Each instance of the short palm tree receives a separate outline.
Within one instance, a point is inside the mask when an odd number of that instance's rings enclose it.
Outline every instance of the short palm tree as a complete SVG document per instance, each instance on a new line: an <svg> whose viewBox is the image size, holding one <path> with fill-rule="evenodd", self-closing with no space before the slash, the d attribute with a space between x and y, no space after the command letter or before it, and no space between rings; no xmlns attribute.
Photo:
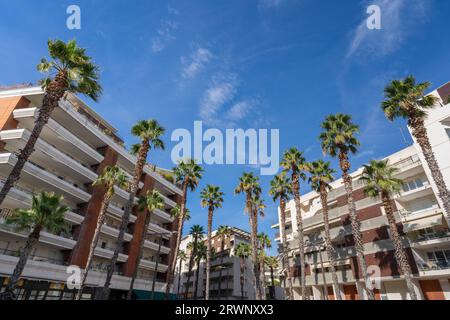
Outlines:
<svg viewBox="0 0 450 320"><path fill-rule="evenodd" d="M432 95L425 96L425 92L430 86L430 82L416 83L414 76L408 76L403 80L394 80L384 89L385 98L381 106L384 113L389 120L392 121L397 118L401 118L406 119L413 135L420 147L430 170L444 208L446 219L450 226L450 193L442 174L430 143L424 121L427 115L427 111L437 105L437 98Z"/></svg>
<svg viewBox="0 0 450 320"><path fill-rule="evenodd" d="M180 214L178 218L177 229L177 237L174 249L173 259L168 271L168 275L166 278L166 299L169 299L170 288L175 271L179 248L181 241L186 211L186 205L188 189L193 192L198 185L201 178L202 178L203 168L197 164L196 160L193 159L181 160L173 170L176 182L181 184L182 194L180 208Z"/></svg>
<svg viewBox="0 0 450 320"><path fill-rule="evenodd" d="M208 207L208 213L207 236L207 243L206 266L206 281L205 296L205 300L209 300L210 277L211 255L211 248L212 244L211 242L212 226L213 216L215 209L222 207L223 199L223 192L221 192L219 186L208 185L200 192L201 203L201 207Z"/></svg>
<svg viewBox="0 0 450 320"><path fill-rule="evenodd" d="M85 268L81 280L80 287L76 296L76 300L82 299L81 298L84 286L89 271L92 264L93 256L99 240L100 232L105 220L109 204L109 203L115 192L114 186L117 186L123 189L126 189L128 185L128 179L124 172L118 166L107 166L92 184L94 186L104 186L106 191L104 194L99 214L97 220L96 228L93 235L87 260ZM78 239L77 244L78 245L86 239Z"/></svg>
<svg viewBox="0 0 450 320"><path fill-rule="evenodd" d="M221 245L220 254L220 264L219 275L218 292L217 296L220 300L221 294L222 274L223 268L223 264L225 253L225 248L224 250L225 244L225 239L231 235L232 234L232 230L229 226L223 225L222 225L218 227L217 232L218 237L219 235Z"/></svg>
<svg viewBox="0 0 450 320"><path fill-rule="evenodd" d="M310 167L310 171L311 175L309 179L312 190L316 191L320 196L322 206L324 226L325 236L325 248L329 259L333 285L336 296L336 300L342 300L340 292L338 280L336 272L336 252L331 240L329 222L328 191L332 189L330 184L334 179L333 174L337 172L330 167L330 163L322 160L311 162ZM325 270L321 271L325 273Z"/></svg>
<svg viewBox="0 0 450 320"><path fill-rule="evenodd" d="M306 273L305 252L303 222L301 212L300 187L300 179L305 180L306 176L304 173L308 171L309 165L302 153L296 148L294 147L287 150L284 154L281 164L284 172L291 173L292 194L294 198L297 224L298 239L300 262L300 280L301 296L302 300L306 300L308 297L306 293Z"/></svg>
<svg viewBox="0 0 450 320"><path fill-rule="evenodd" d="M127 296L127 300L131 300L135 280L138 272L138 267L143 255L143 249L145 240L145 236L149 226L153 212L158 209L161 210L165 207L165 202L163 197L159 191L155 190L148 190L144 196L139 197L138 202L138 207L139 211L147 211L146 214L144 224L144 233L140 240L138 253L136 257L136 261L134 271L131 278L130 287ZM159 259L159 257L156 258Z"/></svg>
<svg viewBox="0 0 450 320"><path fill-rule="evenodd" d="M398 194L402 187L402 180L394 178L394 176L398 169L394 167L389 166L388 160L372 160L368 165L364 165L363 173L360 179L366 183L364 190L368 196L376 198L381 197L391 233L391 237L394 245L395 258L405 278L408 289L412 299L417 301L417 298L412 281L411 270L402 242L397 226L392 205L392 195Z"/></svg>
<svg viewBox="0 0 450 320"><path fill-rule="evenodd" d="M165 130L154 118L149 120L142 120L138 122L132 127L131 132L132 134L140 139L140 146L135 165L133 178L129 190L129 197L126 203L123 214L116 246L113 256L110 261L107 270L106 280L102 292L102 296L104 299L108 297L109 293L109 288L111 281L114 272L118 257L123 245L125 233L128 225L135 198L142 175L148 154L151 149L160 149L164 150L164 144L161 138L165 131Z"/></svg>
<svg viewBox="0 0 450 320"><path fill-rule="evenodd" d="M276 257L270 256L266 256L265 259L265 264L269 267L270 271L271 279L271 285L274 289L275 286L274 271L274 270L278 268L278 261ZM271 298L274 298L272 294ZM272 290L274 290L273 288Z"/></svg>
<svg viewBox="0 0 450 320"><path fill-rule="evenodd" d="M260 271L261 280L263 291L263 295L264 299L266 297L266 293L265 288L266 288L265 277L265 266L266 257L265 250L272 247L272 243L269 236L266 233L262 232L258 234L258 243L259 257L260 263L259 261Z"/></svg>
<svg viewBox="0 0 450 320"><path fill-rule="evenodd" d="M197 300L198 294L199 279L200 269L201 262L206 258L206 254L207 248L204 242L202 241L201 241L197 243L197 247L195 259L196 265L196 274L195 278L194 295L194 300Z"/></svg>
<svg viewBox="0 0 450 320"><path fill-rule="evenodd" d="M253 173L247 173L245 171L239 179L239 183L235 190L235 194L244 193L246 197L246 211L249 215L250 226L251 226L252 259L254 274L254 280L256 295L256 300L262 300L262 293L259 273L260 273L258 261L257 239L258 229L258 222L257 218L258 216L259 208L255 208L259 205L261 189L258 177L254 176Z"/></svg>
<svg viewBox="0 0 450 320"><path fill-rule="evenodd" d="M38 242L40 237L40 231L45 230L57 234L68 230L69 226L64 218L69 209L68 207L62 204L63 198L52 193L42 192L37 196L33 196L31 209L25 210L21 209L17 210L6 219L6 223L14 225L17 231L29 230L31 231L21 252L18 261L3 295L2 299L7 300L15 299L14 291L16 288L30 254L32 250Z"/></svg>
<svg viewBox="0 0 450 320"><path fill-rule="evenodd" d="M201 225L195 225L191 227L190 232L191 237L192 235L193 241L189 244L190 254L187 278L185 292L185 298L187 298L189 290L191 274L197 254L198 247L198 243L202 241L203 239L204 233L204 229Z"/></svg>
<svg viewBox="0 0 450 320"><path fill-rule="evenodd" d="M372 283L367 272L367 267L364 255L364 249L360 227L360 221L357 215L353 193L352 178L349 174L350 166L349 158L349 153L353 154L357 152L357 148L360 144L356 136L359 131L359 127L353 123L350 115L338 113L334 115L329 115L321 125L323 130L319 137L321 141L321 146L324 153L334 157L338 157L347 198L348 208L351 222L352 232L355 244L355 249L359 266L364 278L364 283L363 288L369 300L374 300L374 294L372 288Z"/></svg>
<svg viewBox="0 0 450 320"><path fill-rule="evenodd" d="M281 250L282 260L282 265L284 276L284 288L288 288L287 295L289 299L293 299L293 286L292 281L289 270L288 251L286 229L285 230L286 222L286 204L289 199L289 197L292 193L292 184L290 180L284 172L277 175L272 179L270 183L271 187L269 193L275 203L279 199L280 215L280 227L282 234Z"/></svg>
<svg viewBox="0 0 450 320"><path fill-rule="evenodd" d="M19 179L23 168L25 164L34 150L34 147L44 127L47 123L53 110L57 107L60 100L64 97L67 92L80 93L88 96L96 101L101 93L102 89L98 82L99 74L99 69L86 54L85 49L78 47L75 39L66 43L60 40L48 40L48 47L49 53L52 60L49 61L43 58L37 67L38 71L48 74L48 76L40 82L44 91L44 96L41 107L33 129L29 138L25 146L19 153L15 164L9 175L4 183L0 193L0 205L2 204L9 191ZM49 74L54 74L53 79Z"/></svg>
<svg viewBox="0 0 450 320"><path fill-rule="evenodd" d="M180 294L181 275L182 271L182 266L183 262L187 259L187 255L185 251L180 249L178 257L179 261L179 266L178 279L177 296L181 295Z"/></svg>
<svg viewBox="0 0 450 320"><path fill-rule="evenodd" d="M244 288L245 275L246 267L246 260L251 254L252 250L250 244L242 242L240 242L237 246L235 250L234 254L239 257L240 261L240 283L241 295L241 299L245 299Z"/></svg>

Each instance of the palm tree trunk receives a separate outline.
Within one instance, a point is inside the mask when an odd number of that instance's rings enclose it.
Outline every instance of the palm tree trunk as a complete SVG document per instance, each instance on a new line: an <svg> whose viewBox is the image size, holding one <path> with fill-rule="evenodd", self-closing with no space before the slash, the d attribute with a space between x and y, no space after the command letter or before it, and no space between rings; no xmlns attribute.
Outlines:
<svg viewBox="0 0 450 320"><path fill-rule="evenodd" d="M178 282L177 292L177 296L181 295L180 294L180 284L181 280L182 264L183 260L181 259L180 258L179 267Z"/></svg>
<svg viewBox="0 0 450 320"><path fill-rule="evenodd" d="M213 209L211 206L208 211L208 216L207 237L207 247L206 268L206 277L205 296L205 300L209 300L210 282L210 276L211 256L211 239L212 227L213 213Z"/></svg>
<svg viewBox="0 0 450 320"><path fill-rule="evenodd" d="M143 249L145 241L145 237L151 220L152 212L148 210L146 217L144 225L144 232L140 240L139 245L139 249L135 264L136 266L133 272L132 277L130 282L130 286L127 295L127 300L131 300L133 288L134 288L134 283L137 276L140 261L141 261L143 253ZM157 256L157 259L159 259L159 256ZM157 270L154 271L157 273ZM156 273L154 276L156 277Z"/></svg>
<svg viewBox="0 0 450 320"><path fill-rule="evenodd" d="M130 218L131 212L134 205L134 201L135 197L143 171L145 165L148 152L150 147L148 141L143 141L140 149L139 150L132 183L129 192L129 198L125 206L118 237L117 240L117 244L113 255L107 268L107 273L105 282L104 286L102 290L102 299L107 299L109 295L109 288L113 274L115 270L115 266L117 262L118 257L123 245L125 232L126 232Z"/></svg>
<svg viewBox="0 0 450 320"><path fill-rule="evenodd" d="M194 260L194 255L192 252L190 258L189 262L188 271L186 286L185 291L185 299L187 299L190 284L189 284L191 276Z"/></svg>
<svg viewBox="0 0 450 320"><path fill-rule="evenodd" d="M431 172L432 177L435 183L438 190L438 195L442 202L443 203L444 215L447 221L447 223L450 227L450 194L436 159L430 143L423 119L419 117L412 116L409 120L408 124L412 130L412 134L421 148L426 161Z"/></svg>
<svg viewBox="0 0 450 320"><path fill-rule="evenodd" d="M263 258L260 264L260 268L261 272L260 271L261 276L262 294L262 300L266 300L267 294L266 296L266 291L265 274L265 265L264 260Z"/></svg>
<svg viewBox="0 0 450 320"><path fill-rule="evenodd" d="M14 300L15 298L14 290L16 289L19 279L22 274L28 259L31 251L39 240L40 234L42 227L41 225L36 225L28 237L25 246L21 252L19 259L13 272L11 276L8 284L3 295L3 300Z"/></svg>
<svg viewBox="0 0 450 320"><path fill-rule="evenodd" d="M280 225L282 232L282 267L284 274L284 286L286 291L286 282L288 283L288 287L287 296L289 300L293 299L293 287L292 280L290 274L288 257L287 246L287 237L285 227L286 221L285 212L286 208L286 204L285 200L280 197L280 220L281 225Z"/></svg>
<svg viewBox="0 0 450 320"><path fill-rule="evenodd" d="M362 240L362 236L360 228L360 221L357 216L355 204L353 196L352 178L348 173L350 168L350 164L346 153L340 151L339 156L339 161L342 172L342 176L344 183L345 190L347 195L348 208L350 216L352 231L353 236L355 245L355 249L360 270L363 276L364 280L363 290L365 291L368 298L368 300L374 300L374 294L372 288L372 283L367 273L367 269L366 262L364 256L364 249ZM355 276L358 278L358 275Z"/></svg>
<svg viewBox="0 0 450 320"><path fill-rule="evenodd" d="M60 71L55 77L55 79L49 83L43 98L42 106L39 110L39 114L29 138L24 148L22 149L17 157L17 160L7 179L6 179L0 192L0 207L9 191L19 179L23 168L30 156L34 151L34 147L45 125L47 124L52 112L58 105L59 100L63 97L67 89L67 73L64 71Z"/></svg>
<svg viewBox="0 0 450 320"><path fill-rule="evenodd" d="M340 292L338 280L336 272L336 253L333 245L331 241L329 222L328 211L329 213L328 204L328 195L325 187L322 183L320 186L320 196L323 210L323 214L325 237L325 244L327 255L329 259L330 263L330 267L332 274L332 278L333 286L336 298L336 300L342 300ZM325 270L322 271L325 272Z"/></svg>
<svg viewBox="0 0 450 320"><path fill-rule="evenodd" d="M218 292L218 299L220 299L221 293L221 292L222 272L224 256L224 242L225 240L223 236L222 235L221 242L221 250L220 254L221 254L220 262L219 275ZM228 279L227 280L228 282Z"/></svg>
<svg viewBox="0 0 450 320"><path fill-rule="evenodd" d="M82 293L87 277L89 271L91 266L96 246L97 246L100 234L101 229L105 220L109 202L113 194L107 192L103 200L97 222L96 228L94 232L93 238L91 242L90 248L86 264L81 280L80 287L75 298L77 300L81 300ZM84 239L78 239L77 244L82 240Z"/></svg>
<svg viewBox="0 0 450 320"><path fill-rule="evenodd" d="M257 209L254 209L251 200L251 193L249 190L246 194L247 209L250 219L251 231L251 235L252 253L251 255L253 267L253 281L255 289L255 300L261 300L262 293L261 291L260 274L258 256L258 242L257 238L258 230L258 220L257 222L258 213Z"/></svg>
<svg viewBox="0 0 450 320"><path fill-rule="evenodd" d="M303 225L301 211L300 193L299 186L299 177L297 173L292 173L292 185L295 205L296 209L296 213L297 227L299 247L300 259L300 270L301 274L300 276L301 300L307 300L308 298L306 294L306 266L305 259L304 238Z"/></svg>
<svg viewBox="0 0 450 320"><path fill-rule="evenodd" d="M181 241L185 216L185 212L187 197L187 188L188 186L187 181L184 181L182 187L182 195L180 207L180 216L178 217L177 236L172 260L166 279L166 287L165 298L169 300L170 287L175 271L176 261L178 257L179 248Z"/></svg>
<svg viewBox="0 0 450 320"><path fill-rule="evenodd" d="M406 283L412 300L417 300L417 295L416 295L412 281L411 269L405 253L404 248L402 244L401 238L398 231L397 226L394 215L390 197L386 192L381 192L381 197L388 221L391 233L391 237L394 245L395 258L405 278Z"/></svg>
<svg viewBox="0 0 450 320"><path fill-rule="evenodd" d="M200 266L201 258L199 257L197 257L197 266L195 280L194 296L194 300L197 300L198 294L198 286L199 280Z"/></svg>

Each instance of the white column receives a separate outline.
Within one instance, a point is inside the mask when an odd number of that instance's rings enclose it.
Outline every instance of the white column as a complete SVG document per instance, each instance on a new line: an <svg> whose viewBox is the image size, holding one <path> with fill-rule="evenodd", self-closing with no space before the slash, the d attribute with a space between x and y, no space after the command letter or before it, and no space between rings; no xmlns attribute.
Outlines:
<svg viewBox="0 0 450 320"><path fill-rule="evenodd" d="M356 286L359 298L361 299L359 300L367 300L368 298L366 293L364 289L363 283L358 281L356 281Z"/></svg>
<svg viewBox="0 0 450 320"><path fill-rule="evenodd" d="M449 279L439 279L440 284L444 295L446 300L450 300L450 284L448 280Z"/></svg>
<svg viewBox="0 0 450 320"><path fill-rule="evenodd" d="M314 301L315 300L323 300L323 293L322 286L312 286L312 292Z"/></svg>
<svg viewBox="0 0 450 320"><path fill-rule="evenodd" d="M418 279L412 279L412 283L414 287L415 292L418 300L425 300L425 298L422 291L420 286L419 281Z"/></svg>
<svg viewBox="0 0 450 320"><path fill-rule="evenodd" d="M343 285L342 284L338 284L339 291L341 296L342 300L345 300L345 296L343 288ZM337 300L337 294L335 290L334 286L331 287L333 287L333 291L335 299Z"/></svg>

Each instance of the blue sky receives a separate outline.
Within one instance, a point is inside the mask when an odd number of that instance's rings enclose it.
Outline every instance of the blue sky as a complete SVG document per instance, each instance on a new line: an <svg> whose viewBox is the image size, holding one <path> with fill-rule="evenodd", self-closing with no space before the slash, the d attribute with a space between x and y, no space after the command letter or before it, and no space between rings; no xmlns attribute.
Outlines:
<svg viewBox="0 0 450 320"><path fill-rule="evenodd" d="M448 57L450 42L448 37L450 2L443 0L382 0L360 1L271 0L183 1L19 1L0 2L0 85L37 81L40 77L35 67L41 57L46 56L47 38L76 39L81 46L85 47L101 68L101 81L105 92L98 103L86 101L117 128L128 145L136 141L129 133L131 125L138 119L155 118L166 127L167 152L157 151L150 153L149 161L164 167L172 167L170 133L179 127L192 130L194 120L203 120L205 125L220 128L265 128L280 129L280 152L291 146L299 147L310 161L323 157L317 139L322 119L328 114L338 112L350 113L361 127L360 139L362 143L359 154L352 158L353 169L373 158L385 156L407 145L400 135L401 122L389 123L379 109L384 87L390 80L412 74L422 81L431 81L436 87L449 80L450 61ZM244 196L234 196L233 191L239 175L246 170L260 171L249 166L229 166L207 166L199 190L207 183L220 185L226 194L223 209L217 211L214 225L226 224L248 229L248 218L243 214ZM266 216L261 222L261 230L273 235L270 224L276 221L276 207L267 195L269 177L261 177L267 205ZM365 26L367 17L366 8L372 4L380 5L382 17L382 30L368 30ZM67 30L66 25L66 7L75 3L81 7L81 30ZM193 217L187 226L206 223L206 210L199 207L198 191L188 201ZM308 187L302 184L301 189L306 192Z"/></svg>

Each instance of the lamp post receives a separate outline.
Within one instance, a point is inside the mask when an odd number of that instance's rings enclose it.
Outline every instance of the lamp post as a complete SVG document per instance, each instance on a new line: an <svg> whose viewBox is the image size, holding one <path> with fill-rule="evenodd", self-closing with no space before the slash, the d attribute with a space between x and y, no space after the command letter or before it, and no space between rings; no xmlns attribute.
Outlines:
<svg viewBox="0 0 450 320"><path fill-rule="evenodd" d="M154 274L152 282L151 297L150 297L152 301L154 299L154 295L156 282L157 272L159 263L161 247L162 243L162 238L164 235L168 235L173 233L171 232L167 232L163 233L147 233L147 235L156 235L159 237L158 244L157 256L154 270Z"/></svg>

